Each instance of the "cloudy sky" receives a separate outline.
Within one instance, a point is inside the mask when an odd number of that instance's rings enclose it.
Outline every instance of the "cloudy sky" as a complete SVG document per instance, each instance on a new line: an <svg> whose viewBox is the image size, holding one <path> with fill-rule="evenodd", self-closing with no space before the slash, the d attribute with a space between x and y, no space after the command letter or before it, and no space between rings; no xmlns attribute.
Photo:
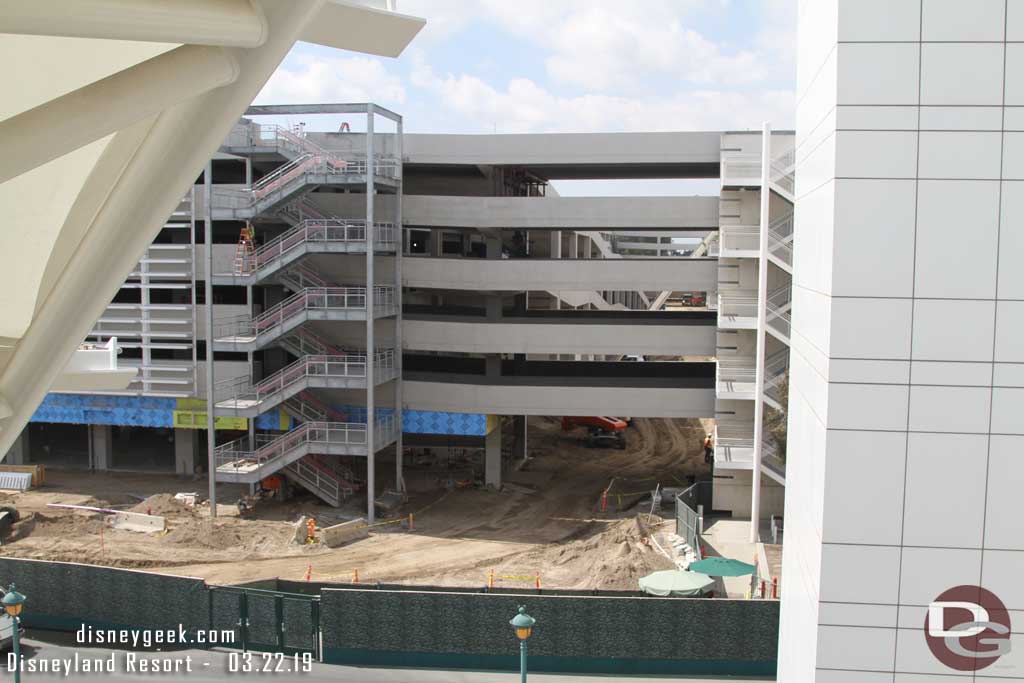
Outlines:
<svg viewBox="0 0 1024 683"><path fill-rule="evenodd" d="M257 103L376 102L403 114L406 132L491 133L756 129L767 119L777 128L793 128L795 64L795 0L398 0L398 11L425 17L428 23L399 59L376 58L302 43L296 45L257 99ZM338 118L302 117L313 130L337 130Z"/></svg>

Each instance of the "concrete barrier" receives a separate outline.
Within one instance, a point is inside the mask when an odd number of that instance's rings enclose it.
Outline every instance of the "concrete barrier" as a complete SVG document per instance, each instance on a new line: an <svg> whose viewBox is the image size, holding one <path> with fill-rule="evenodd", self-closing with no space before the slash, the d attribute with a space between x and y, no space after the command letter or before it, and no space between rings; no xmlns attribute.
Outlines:
<svg viewBox="0 0 1024 683"><path fill-rule="evenodd" d="M129 512L118 512L109 516L106 523L113 528L118 529L142 532L156 532L165 530L165 517Z"/></svg>
<svg viewBox="0 0 1024 683"><path fill-rule="evenodd" d="M326 546L331 548L338 547L346 543L363 538L368 537L368 532L364 518L360 518L321 529L321 535L322 541Z"/></svg>

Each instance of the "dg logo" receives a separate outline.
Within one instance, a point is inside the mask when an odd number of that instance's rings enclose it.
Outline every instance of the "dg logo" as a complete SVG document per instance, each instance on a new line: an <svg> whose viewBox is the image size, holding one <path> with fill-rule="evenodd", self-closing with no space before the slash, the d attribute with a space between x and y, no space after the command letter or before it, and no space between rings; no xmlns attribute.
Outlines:
<svg viewBox="0 0 1024 683"><path fill-rule="evenodd" d="M1011 650L1009 613L1001 600L993 593L979 586L961 585L945 590L929 605L924 627L927 644L934 656L946 666L959 671L978 671L991 665Z"/></svg>

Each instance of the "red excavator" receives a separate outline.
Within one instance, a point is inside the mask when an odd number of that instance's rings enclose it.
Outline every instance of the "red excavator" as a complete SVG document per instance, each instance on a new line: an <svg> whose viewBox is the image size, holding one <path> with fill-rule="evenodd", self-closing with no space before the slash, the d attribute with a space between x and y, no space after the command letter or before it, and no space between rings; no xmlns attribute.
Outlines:
<svg viewBox="0 0 1024 683"><path fill-rule="evenodd" d="M605 416L564 416L561 423L563 431L570 431L579 426L586 427L588 431L587 435L584 439L584 445L591 448L617 448L623 451L626 447L625 433L627 422L617 417Z"/></svg>

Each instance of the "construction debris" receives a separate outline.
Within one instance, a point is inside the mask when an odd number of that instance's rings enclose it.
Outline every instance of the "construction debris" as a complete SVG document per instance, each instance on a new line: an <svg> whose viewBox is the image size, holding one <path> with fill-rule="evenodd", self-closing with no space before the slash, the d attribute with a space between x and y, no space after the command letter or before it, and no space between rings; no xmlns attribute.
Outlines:
<svg viewBox="0 0 1024 683"><path fill-rule="evenodd" d="M183 492L175 493L174 499L188 506L195 506L198 499L198 493L194 492L185 493Z"/></svg>
<svg viewBox="0 0 1024 683"><path fill-rule="evenodd" d="M129 512L116 512L105 520L109 526L116 529L148 533L164 531L166 527L165 517L160 516Z"/></svg>
<svg viewBox="0 0 1024 683"><path fill-rule="evenodd" d="M359 518L354 520L349 521L325 528L321 530L321 538L323 543L330 548L336 548L355 540L365 538L369 535L367 526L364 518Z"/></svg>
<svg viewBox="0 0 1024 683"><path fill-rule="evenodd" d="M45 466L37 464L35 465L12 465L4 464L0 466L0 473L28 473L32 475L31 480L31 488L37 488L43 486L45 482Z"/></svg>

